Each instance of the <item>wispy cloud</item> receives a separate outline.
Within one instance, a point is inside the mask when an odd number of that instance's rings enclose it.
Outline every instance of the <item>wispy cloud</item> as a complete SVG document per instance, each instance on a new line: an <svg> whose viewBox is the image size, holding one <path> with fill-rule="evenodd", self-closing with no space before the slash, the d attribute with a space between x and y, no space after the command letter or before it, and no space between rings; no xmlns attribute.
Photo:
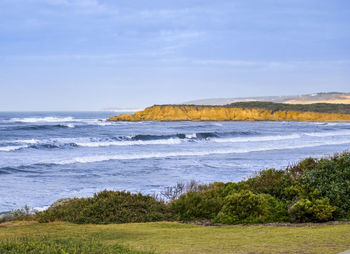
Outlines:
<svg viewBox="0 0 350 254"><path fill-rule="evenodd" d="M59 6L71 9L76 11L80 13L89 14L117 14L120 12L119 11L116 7L112 6L108 6L102 3L101 1L97 0L29 0L35 3L44 4L55 7Z"/></svg>
<svg viewBox="0 0 350 254"><path fill-rule="evenodd" d="M239 60L187 60L191 63L196 65L215 66L221 66L241 68L249 69L253 68L254 69L277 70L293 70L301 68L312 68L342 66L350 66L350 60L346 60L342 59L343 60L329 60L317 61L319 60L311 61L261 61Z"/></svg>
<svg viewBox="0 0 350 254"><path fill-rule="evenodd" d="M100 2L97 0L33 0L31 1L42 3L53 5L58 5L71 6L90 7L96 7L101 6Z"/></svg>

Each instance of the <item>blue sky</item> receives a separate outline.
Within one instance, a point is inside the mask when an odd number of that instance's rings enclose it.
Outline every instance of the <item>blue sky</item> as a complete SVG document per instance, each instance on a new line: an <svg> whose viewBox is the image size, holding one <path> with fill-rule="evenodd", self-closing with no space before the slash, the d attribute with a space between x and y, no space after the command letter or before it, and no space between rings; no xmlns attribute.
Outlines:
<svg viewBox="0 0 350 254"><path fill-rule="evenodd" d="M175 103L202 98L277 95L288 95L332 91L350 92L350 1L344 0L154 0L0 0L0 110L96 110L111 107L141 107L154 104Z"/></svg>

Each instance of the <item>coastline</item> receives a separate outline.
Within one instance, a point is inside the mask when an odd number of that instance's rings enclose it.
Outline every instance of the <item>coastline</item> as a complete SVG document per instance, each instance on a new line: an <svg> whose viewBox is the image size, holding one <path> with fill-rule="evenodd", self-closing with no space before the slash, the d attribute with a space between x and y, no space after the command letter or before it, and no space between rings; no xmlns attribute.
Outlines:
<svg viewBox="0 0 350 254"><path fill-rule="evenodd" d="M350 114L304 111L278 110L259 108L241 108L226 106L205 106L183 105L154 105L156 106L149 107L142 111L137 112L133 114L122 114L118 116L113 116L109 117L108 121L187 121L292 121L315 122L350 122Z"/></svg>

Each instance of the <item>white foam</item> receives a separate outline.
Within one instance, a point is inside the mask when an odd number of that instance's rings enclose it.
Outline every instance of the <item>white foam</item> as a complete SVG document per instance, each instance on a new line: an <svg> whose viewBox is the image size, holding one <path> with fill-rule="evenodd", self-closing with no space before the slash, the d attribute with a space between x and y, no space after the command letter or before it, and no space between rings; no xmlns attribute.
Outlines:
<svg viewBox="0 0 350 254"><path fill-rule="evenodd" d="M94 142L77 142L75 143L79 146L88 147L96 147L115 146L123 146L142 145L170 145L179 144L182 142L178 139L164 139L166 140L161 140L137 141L114 141Z"/></svg>
<svg viewBox="0 0 350 254"><path fill-rule="evenodd" d="M258 137L260 136L252 137L244 137L224 138L208 138L207 140L219 143L241 142L250 142L269 141L273 141L291 139L296 139L300 138L300 135L296 134L290 134L292 135L280 136L264 136Z"/></svg>
<svg viewBox="0 0 350 254"><path fill-rule="evenodd" d="M28 147L25 145L21 145L23 146L10 146L0 147L0 151L4 152L8 152L17 150Z"/></svg>
<svg viewBox="0 0 350 254"><path fill-rule="evenodd" d="M79 119L75 119L72 117L32 117L30 118L13 118L8 121L11 122L15 122L30 123L34 123L47 122L51 123L60 122L71 122L80 121Z"/></svg>
<svg viewBox="0 0 350 254"><path fill-rule="evenodd" d="M111 122L110 122L99 121L94 124L101 126L104 126L117 125Z"/></svg>
<svg viewBox="0 0 350 254"><path fill-rule="evenodd" d="M338 136L345 136L350 135L350 130L343 130L341 131L322 132L318 132L308 133L304 133L305 135L310 136L317 137L321 137Z"/></svg>
<svg viewBox="0 0 350 254"><path fill-rule="evenodd" d="M40 140L34 139L31 139L27 140L19 140L9 141L12 142L19 143L32 144L36 144L40 142Z"/></svg>
<svg viewBox="0 0 350 254"><path fill-rule="evenodd" d="M197 156L217 155L224 154L234 154L254 152L258 152L276 150L281 150L298 149L303 148L314 147L326 145L335 145L346 144L350 143L350 139L348 140L338 141L324 142L312 143L301 145L289 146L291 145L277 146L272 146L256 148L246 149L228 149L222 150L200 151L177 152L159 153L138 154L126 155L102 155L94 156L78 157L70 159L58 161L53 161L50 163L61 165L79 163L89 163L106 161L113 160L132 160L139 159L162 158L174 157Z"/></svg>
<svg viewBox="0 0 350 254"><path fill-rule="evenodd" d="M40 142L40 140L34 139L30 139L26 140L6 140L0 141L0 143L20 143L24 144L22 143L27 144L36 144Z"/></svg>
<svg viewBox="0 0 350 254"><path fill-rule="evenodd" d="M69 124L65 124L66 127L70 128L74 128L76 126L74 124L70 123Z"/></svg>
<svg viewBox="0 0 350 254"><path fill-rule="evenodd" d="M195 133L191 134L187 134L184 136L188 139L190 139L197 138L197 134Z"/></svg>
<svg viewBox="0 0 350 254"><path fill-rule="evenodd" d="M41 212L46 210L51 206L45 206L43 207L35 207L32 209L36 212Z"/></svg>

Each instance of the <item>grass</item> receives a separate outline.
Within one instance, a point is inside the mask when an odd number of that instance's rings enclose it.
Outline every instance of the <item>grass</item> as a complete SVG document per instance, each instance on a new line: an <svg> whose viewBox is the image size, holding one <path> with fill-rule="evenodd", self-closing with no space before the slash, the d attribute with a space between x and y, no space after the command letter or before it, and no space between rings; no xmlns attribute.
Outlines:
<svg viewBox="0 0 350 254"><path fill-rule="evenodd" d="M100 225L79 225L61 222L49 223L25 222L8 222L0 225L0 240L25 238L34 241L39 241L44 238L49 242L54 240L64 242L70 241L95 242L108 248L112 246L116 246L125 252L111 252L115 253L137 253L137 251L144 251L158 253L338 253L345 250L350 249L350 224L340 225L319 225L307 227L248 226L213 226L207 227L167 222L153 223L120 224Z"/></svg>

